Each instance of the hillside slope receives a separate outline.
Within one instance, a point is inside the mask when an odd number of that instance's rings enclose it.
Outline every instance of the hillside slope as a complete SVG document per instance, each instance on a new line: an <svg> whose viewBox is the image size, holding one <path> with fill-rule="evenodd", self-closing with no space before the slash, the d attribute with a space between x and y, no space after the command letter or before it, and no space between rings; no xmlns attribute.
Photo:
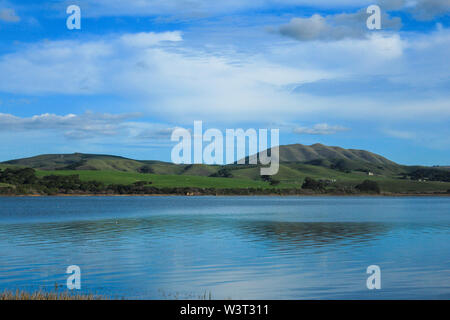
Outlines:
<svg viewBox="0 0 450 320"><path fill-rule="evenodd" d="M372 172L376 174L395 175L405 171L405 166L400 165L382 156L365 150L347 149L339 147L327 146L320 144L315 144L308 146L300 144L279 146L279 155L280 163L284 164L290 167L295 167L299 163L313 165L346 172L355 171L368 172ZM247 158L254 161L255 157L259 158L260 153Z"/></svg>
<svg viewBox="0 0 450 320"><path fill-rule="evenodd" d="M366 173L371 172L375 174L392 176L408 171L407 167L402 166L379 155L363 150L347 149L316 144L309 146L298 144L279 146L280 159L283 169L279 176L289 176L294 177L298 175L303 176L302 172L306 167L299 164L321 167L342 172L361 172ZM117 156L75 153L73 154L50 154L4 162L2 165L15 165L42 170L100 170L177 175L208 176L215 174L221 166L197 165L180 165L159 161L140 161ZM259 166L250 168L228 164L227 168L233 177L246 177L252 179L259 179ZM249 158L253 159L260 156L257 154Z"/></svg>
<svg viewBox="0 0 450 320"><path fill-rule="evenodd" d="M7 161L2 163L4 164L20 166L43 170L106 170L129 171L135 172L145 164L138 161L117 156L91 154L73 153L75 154L49 154L32 157Z"/></svg>
<svg viewBox="0 0 450 320"><path fill-rule="evenodd" d="M328 160L330 161L338 159L353 161L367 162L378 165L398 165L394 162L389 160L384 157L368 151L363 150L349 149L333 146L327 146L320 144L314 144L309 146L300 144L294 144L290 145L284 145L279 147L280 163L293 162L307 162L315 160ZM252 159L257 155L249 157Z"/></svg>
<svg viewBox="0 0 450 320"><path fill-rule="evenodd" d="M300 189L307 177L325 182L329 187L338 190L354 189L358 184L367 179L376 181L384 192L404 193L425 192L450 192L450 177L448 167L402 166L379 155L363 150L345 149L338 147L329 147L318 144L307 146L297 144L280 147L280 163L279 172L269 180L260 175L260 165L242 165L232 164L224 166L216 165L176 165L171 163L153 160L135 160L117 156L75 153L46 155L8 161L0 163L0 170L17 167L30 167L36 169L36 175L40 178L56 179L51 175L77 176L84 182L98 181L105 184L128 185L144 181L151 182L153 187L238 188L275 188L287 189L291 188ZM12 189L9 180L11 172L5 172L5 181L0 181L0 189Z"/></svg>

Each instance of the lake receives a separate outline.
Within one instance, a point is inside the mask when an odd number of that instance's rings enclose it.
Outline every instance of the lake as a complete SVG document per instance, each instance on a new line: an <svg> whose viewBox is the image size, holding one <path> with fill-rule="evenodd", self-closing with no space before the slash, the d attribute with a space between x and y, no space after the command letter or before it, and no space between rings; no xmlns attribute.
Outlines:
<svg viewBox="0 0 450 320"><path fill-rule="evenodd" d="M67 276L66 267L77 264L81 269L81 292L107 295L114 298L139 299L197 299L210 294L215 299L450 299L450 197L182 197L0 197L0 289L53 290L55 283L65 287ZM381 268L381 290L367 290L367 268L372 264Z"/></svg>

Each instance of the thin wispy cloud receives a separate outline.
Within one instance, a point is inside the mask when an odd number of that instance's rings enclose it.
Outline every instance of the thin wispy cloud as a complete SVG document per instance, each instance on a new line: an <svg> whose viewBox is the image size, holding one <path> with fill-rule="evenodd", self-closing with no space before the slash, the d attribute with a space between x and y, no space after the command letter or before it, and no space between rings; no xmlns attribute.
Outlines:
<svg viewBox="0 0 450 320"><path fill-rule="evenodd" d="M274 6L277 7L297 7L301 6L308 7L324 8L349 7L354 8L354 7L367 5L371 1L365 0L266 0L255 0L249 1L235 0L221 1L199 0L179 1L181 0L130 0L125 2L121 0L78 0L79 5L88 9L87 14L91 16L123 16L136 15L140 16L147 15L164 15L200 18L223 14L238 13L256 9L269 9ZM70 1L65 2L70 4Z"/></svg>
<svg viewBox="0 0 450 320"><path fill-rule="evenodd" d="M322 124L317 124L310 127L298 127L293 129L293 132L297 134L319 135L330 135L335 134L341 132L349 131L351 129L341 126L335 125L331 125L324 123L320 123Z"/></svg>
<svg viewBox="0 0 450 320"><path fill-rule="evenodd" d="M22 154L21 144L31 139L38 150L66 146L68 140L84 148L104 146L107 153L115 153L117 146L162 145L173 128L180 126L189 128L194 120L202 120L207 127L230 128L265 128L267 123L313 124L282 128L281 144L302 141L339 144L345 130L341 123L350 129L342 143L368 149L374 144L381 150L386 147L384 139L401 143L418 143L425 149L430 145L422 139L402 139L402 132L386 134L380 124L405 132L433 130L437 137L446 135L450 113L450 83L449 78L450 32L448 22L448 1L436 0L429 1L309 0L208 1L148 0L78 0L82 13L82 30L72 32L65 29L66 7L72 2L0 0L0 10L6 9L0 22L0 33L5 32L0 50L0 98L5 130L0 129L4 145L3 156L7 158L12 149ZM379 3L382 11L382 30L367 30L367 6ZM98 115L140 113L142 118L104 119ZM32 18L39 22L39 26L28 23ZM90 109L96 116L83 114Z"/></svg>
<svg viewBox="0 0 450 320"><path fill-rule="evenodd" d="M235 0L221 1L199 0L182 1L176 0L130 0L125 2L121 0L79 0L78 4L86 9L86 15L95 17L102 16L131 16L160 15L184 17L199 18L223 14L238 13L258 9L269 9L273 7L284 8L294 8L303 7L307 8L328 9L342 8L351 9L360 9L376 3L386 10L410 12L418 19L432 19L437 16L441 16L446 14L450 11L449 4L447 0L363 0L257 0L249 1ZM72 4L69 0L64 3L64 5ZM56 8L60 6L52 4Z"/></svg>
<svg viewBox="0 0 450 320"><path fill-rule="evenodd" d="M16 13L14 9L8 8L0 8L0 21L12 23L16 23L20 21L21 20L19 16Z"/></svg>
<svg viewBox="0 0 450 320"><path fill-rule="evenodd" d="M220 117L223 121L269 120L287 120L295 116L305 117L323 112L340 111L335 115L344 117L350 114L355 118L380 117L389 109L392 117L396 117L396 107L403 109L413 104L409 114L414 115L418 103L428 104L429 96L418 99L412 95L394 105L386 102L379 93L385 94L393 82L398 88L434 84L444 98L447 93L445 82L445 63L450 42L450 32L446 29L441 29L426 37L402 38L397 35L388 36L374 35L366 39L311 43L307 45L283 44L270 49L263 54L255 52L242 53L231 50L216 53L193 47L182 39L181 33L175 31L161 33L110 35L101 40L73 41L48 41L22 46L15 52L0 56L0 91L19 94L108 95L126 97L136 106L133 111L156 114L167 121L174 117L184 118L187 123L200 117L205 120ZM390 78L389 82L380 81L378 86L369 88L377 96L367 103L365 95L353 95L350 101L345 95L341 97L329 96L328 91L293 90L301 85L337 81L358 75L359 79L373 78L373 74L379 74L379 79ZM433 58L425 64L417 65L417 57L425 54ZM414 77L419 68L423 77ZM427 108L430 116L434 114L433 108ZM433 103L437 107L443 103Z"/></svg>
<svg viewBox="0 0 450 320"><path fill-rule="evenodd" d="M447 0L378 0L378 2L383 9L394 11L404 11L412 14L415 19L422 20L431 20L438 17L450 14L450 2Z"/></svg>
<svg viewBox="0 0 450 320"><path fill-rule="evenodd" d="M157 123L137 122L135 120L143 116L137 113L123 114L115 114L87 112L79 115L75 114L59 115L46 113L29 117L20 117L10 114L6 114L0 113L0 132L14 132L53 131L69 139L92 139L102 137L112 137L145 139L154 139L159 140L164 139L169 140L172 129L166 125Z"/></svg>
<svg viewBox="0 0 450 320"><path fill-rule="evenodd" d="M309 17L299 17L291 19L289 23L282 25L277 29L270 31L275 31L282 35L301 41L313 41L317 40L328 41L333 41L345 39L362 39L368 37L372 32L366 28L366 22L369 15L364 9L354 13L346 13L324 16L319 14L315 14ZM382 18L384 30L398 30L401 26L401 19L397 17L391 18L388 14L383 13Z"/></svg>

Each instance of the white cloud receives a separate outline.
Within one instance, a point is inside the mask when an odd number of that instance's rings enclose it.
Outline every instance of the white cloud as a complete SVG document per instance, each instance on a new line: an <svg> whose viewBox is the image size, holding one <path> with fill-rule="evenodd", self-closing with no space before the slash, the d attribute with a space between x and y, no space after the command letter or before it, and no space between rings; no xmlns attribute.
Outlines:
<svg viewBox="0 0 450 320"><path fill-rule="evenodd" d="M300 127L294 128L293 132L297 134L319 135L330 135L335 134L341 132L347 131L350 129L341 126L335 125L331 125L324 123L320 123L322 124L317 124L311 127Z"/></svg>
<svg viewBox="0 0 450 320"><path fill-rule="evenodd" d="M0 57L0 72L5 75L0 80L0 90L13 93L38 94L117 94L140 99L140 105L145 104L151 113L188 115L228 114L247 111L248 116L262 109L275 109L280 104L292 107L297 104L285 87L292 83L313 81L334 76L322 70L306 68L298 69L267 61L262 55L254 54L249 56L214 54L180 45L179 33L175 32L157 36L152 34L125 35L107 40L82 42L68 41L44 42L29 46L15 53ZM153 46L155 40L175 40L166 45L157 41Z"/></svg>
<svg viewBox="0 0 450 320"><path fill-rule="evenodd" d="M333 36L330 33L330 28L327 23L325 18L318 14L315 14L309 18L293 18L288 24L281 26L279 30L280 34L294 38L298 40L316 40L321 38L324 39Z"/></svg>
<svg viewBox="0 0 450 320"><path fill-rule="evenodd" d="M303 18L302 17L294 18L287 24L280 26L277 30L280 34L301 41L309 41L320 40L333 41L345 39L360 39L368 37L372 33L366 26L366 21L369 16L364 9L354 13L346 13L324 16L317 14L312 15L311 17ZM383 30L390 29L399 29L401 26L401 19L397 17L393 18L389 17L386 13L382 13L382 26Z"/></svg>
<svg viewBox="0 0 450 320"><path fill-rule="evenodd" d="M88 112L80 115L72 114L63 115L49 114L49 113L27 117L18 117L11 114L6 114L0 113L0 132L38 132L53 131L69 139L92 139L110 137L117 141L131 138L138 140L169 140L173 128L163 124L131 121L133 119L140 118L141 114L119 114L97 113Z"/></svg>
<svg viewBox="0 0 450 320"><path fill-rule="evenodd" d="M330 114L337 118L370 119L423 117L423 121L429 118L447 116L450 112L447 86L450 43L450 31L444 28L431 34L407 36L378 34L362 39L349 39L327 42L303 42L287 39L281 39L262 51L239 51L226 45L207 50L203 47L192 47L188 41L181 41L181 34L174 32L159 34L129 34L105 37L101 40L77 41L49 41L19 47L15 52L0 57L0 92L34 94L96 95L101 94L126 98L129 110L150 114L164 121L184 125L196 120L225 122L307 120ZM376 82L363 79L381 79L379 84L361 92L353 89L352 95L333 96L325 89L318 92L294 90L302 85L342 80L357 77L370 86ZM399 99L393 99L392 90L383 90L393 85L406 93Z"/></svg>
<svg viewBox="0 0 450 320"><path fill-rule="evenodd" d="M419 121L413 130L406 128L407 129L397 128L393 129L389 128L384 128L380 130L386 136L411 142L416 144L425 146L430 149L441 150L447 150L450 146L450 134L448 126L438 131L436 128L436 124L430 127L424 126Z"/></svg>
<svg viewBox="0 0 450 320"><path fill-rule="evenodd" d="M0 8L0 21L9 22L19 22L20 20L20 18L16 13L14 9L6 8Z"/></svg>
<svg viewBox="0 0 450 320"><path fill-rule="evenodd" d="M430 20L437 16L446 15L450 13L450 0L416 0L416 5L414 9L413 8L413 13L420 19L426 20Z"/></svg>
<svg viewBox="0 0 450 320"><path fill-rule="evenodd" d="M80 7L85 8L85 15L90 16L104 16L153 15L162 15L185 16L196 17L209 16L218 14L240 12L247 10L272 8L270 7L303 6L325 8L340 8L345 7L356 8L370 4L370 0L254 0L250 1L234 0L221 1L201 0L130 0L126 1L120 0L78 0Z"/></svg>
<svg viewBox="0 0 450 320"><path fill-rule="evenodd" d="M417 134L414 132L402 130L389 129L385 129L384 132L386 134L392 137L409 140L414 139L417 137Z"/></svg>
<svg viewBox="0 0 450 320"><path fill-rule="evenodd" d="M49 113L22 118L9 114L0 113L0 131L16 131L39 130L61 130L65 131L76 130L106 134L106 135L115 134L115 129L126 120L138 117L138 114L124 114L120 115L106 114L102 114L89 112L82 115L68 114L63 116Z"/></svg>
<svg viewBox="0 0 450 320"><path fill-rule="evenodd" d="M35 93L91 94L106 92L110 92L111 84L107 80L110 76L122 72L128 72L122 68L129 68L137 69L142 61L136 61L136 55L143 49L155 47L163 43L181 41L181 34L177 32L125 34L119 37L115 37L83 42L77 41L44 41L24 48L21 52L0 56L0 70L9 76L0 78L0 91L35 94ZM125 58L133 58L134 65L129 66L127 61L120 61L122 55L126 55Z"/></svg>
<svg viewBox="0 0 450 320"><path fill-rule="evenodd" d="M160 33L148 32L150 33L143 32L135 34L126 34L121 37L121 39L127 47L128 46L143 48L150 47L164 41L170 41L175 42L182 41L182 37L179 31L173 32L164 32Z"/></svg>
<svg viewBox="0 0 450 320"><path fill-rule="evenodd" d="M101 61L112 55L112 47L103 41L82 43L71 41L61 41L57 42L46 41L29 46L17 53L9 54L0 57L0 70L5 76L0 78L0 91L19 93L56 93L79 94L97 92L102 90L103 79Z"/></svg>
<svg viewBox="0 0 450 320"><path fill-rule="evenodd" d="M450 1L446 0L378 0L378 2L382 7L383 9L390 10L403 10L412 13L415 18L421 20L431 20L437 17L444 15L448 15L450 12Z"/></svg>

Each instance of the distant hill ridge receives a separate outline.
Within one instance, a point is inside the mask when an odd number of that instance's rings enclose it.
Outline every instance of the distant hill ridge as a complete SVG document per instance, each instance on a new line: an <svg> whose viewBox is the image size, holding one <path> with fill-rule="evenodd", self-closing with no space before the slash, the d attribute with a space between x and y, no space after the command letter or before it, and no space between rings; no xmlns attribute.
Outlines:
<svg viewBox="0 0 450 320"><path fill-rule="evenodd" d="M107 170L130 171L135 171L143 165L141 162L131 159L118 156L95 154L72 153L74 154L45 154L32 157L13 160L2 162L5 164L23 166L29 167L42 170L60 170L64 169L73 170Z"/></svg>
<svg viewBox="0 0 450 320"><path fill-rule="evenodd" d="M280 163L278 173L271 177L261 176L260 165L236 165L235 163L226 165L184 164L180 165L156 160L136 160L119 156L77 153L69 154L48 154L8 161L0 163L1 174L6 180L0 181L0 193L11 186L11 176L16 172L29 172L21 170L3 171L8 168L35 168L37 177L48 178L57 182L55 176L76 175L84 182L95 181L115 186L140 184L144 181L150 181L153 186L164 188L183 187L214 188L242 188L247 189L251 187L265 188L269 186L276 187L301 189L306 178L315 179L317 183L324 183L332 189L345 194L352 193L354 188L365 180L376 181L382 190L395 193L436 192L450 194L450 169L446 166L441 167L409 166L400 165L380 155L367 151L315 144L309 146L298 144L279 146ZM249 157L253 159L261 154L257 154Z"/></svg>
<svg viewBox="0 0 450 320"><path fill-rule="evenodd" d="M368 162L372 164L389 165L396 165L396 163L382 156L365 150L347 149L335 146L327 146L318 143L308 146L300 144L296 144L281 146L279 151L280 155L280 162L284 163L287 162L307 162L317 160L326 160L330 161L343 160Z"/></svg>
<svg viewBox="0 0 450 320"><path fill-rule="evenodd" d="M144 165L162 164L165 162L155 161L136 160L119 156L95 154L72 153L74 154L47 154L2 162L5 164L25 166L43 170L73 169L82 170L106 170L135 171ZM347 149L334 146L327 146L318 143L309 146L300 144L285 145L279 147L280 159L280 163L300 162L304 163L311 162L312 164L329 166L338 162L357 163L365 163L374 165L389 166L399 166L396 163L382 156L365 150ZM259 155L254 155L249 158L253 158Z"/></svg>

